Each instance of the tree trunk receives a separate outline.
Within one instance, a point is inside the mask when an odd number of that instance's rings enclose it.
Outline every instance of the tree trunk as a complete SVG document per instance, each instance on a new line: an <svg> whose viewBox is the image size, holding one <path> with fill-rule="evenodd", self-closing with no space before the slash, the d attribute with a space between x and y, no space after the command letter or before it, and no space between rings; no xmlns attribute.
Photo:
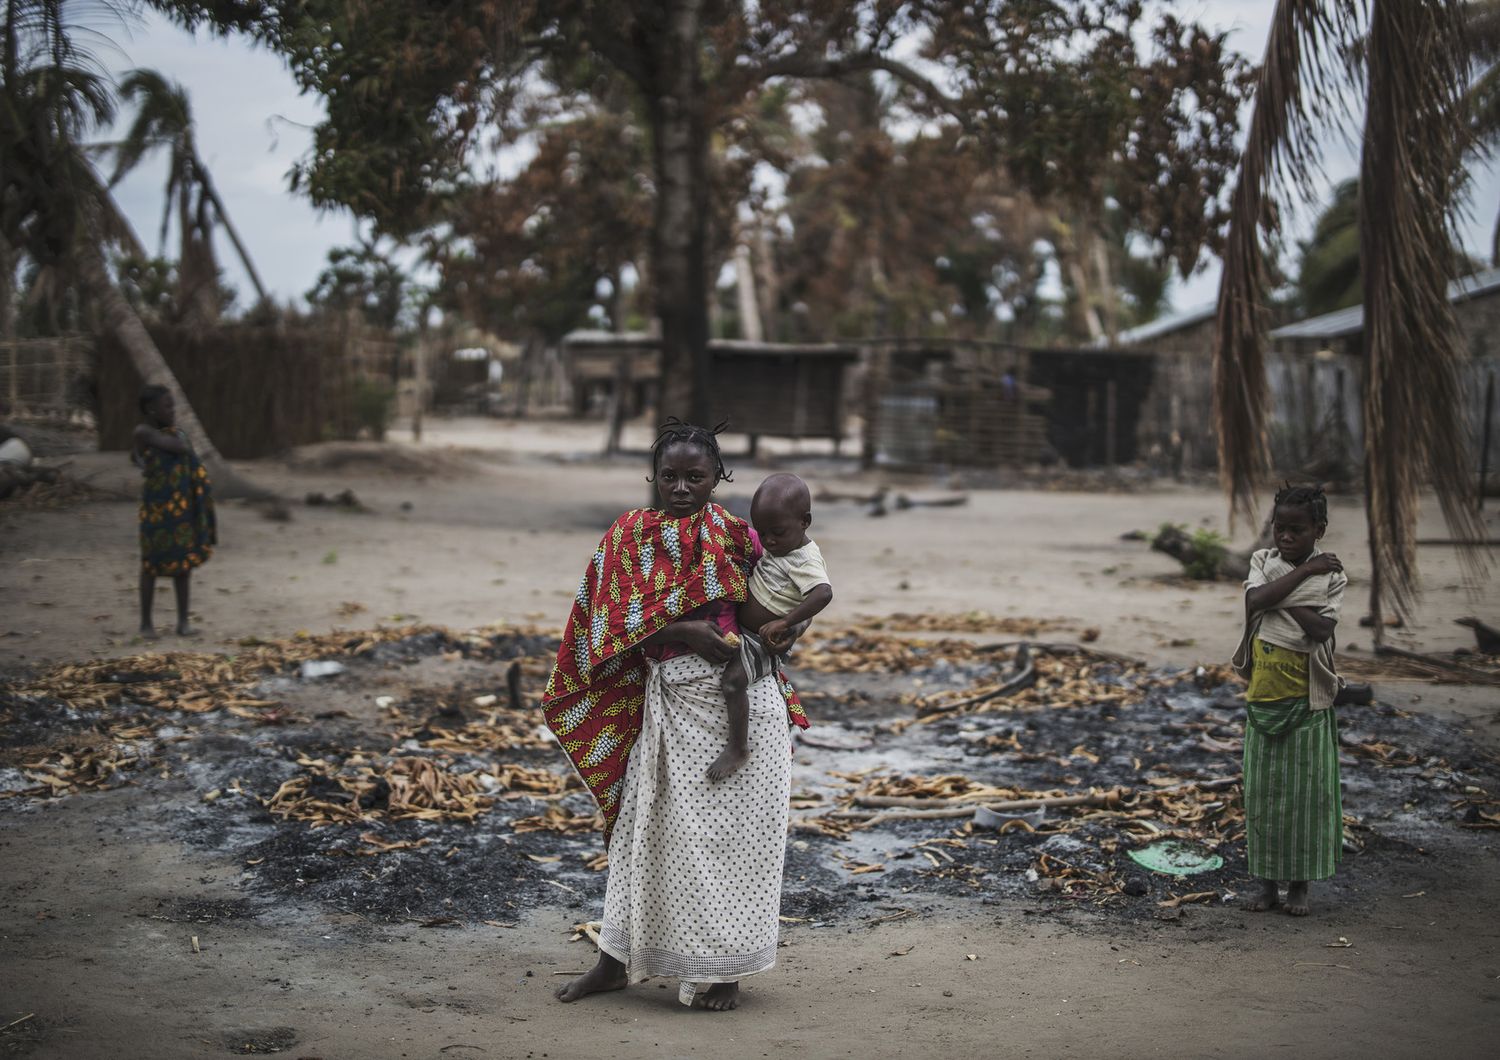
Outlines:
<svg viewBox="0 0 1500 1060"><path fill-rule="evenodd" d="M230 221L223 203L205 168L200 164L195 164L195 169L202 191L212 204L217 217L224 228L252 284L256 290L259 303L269 302L269 295L237 231Z"/></svg>
<svg viewBox="0 0 1500 1060"><path fill-rule="evenodd" d="M1102 309L1102 329L1108 342L1112 344L1116 341L1119 328L1119 310L1114 278L1105 241L1095 229L1089 227L1087 231L1098 287L1098 296Z"/></svg>
<svg viewBox="0 0 1500 1060"><path fill-rule="evenodd" d="M780 298L780 284L775 262L772 242L766 226L762 224L757 227L754 255L762 328L766 336L774 340L781 337L779 314Z"/></svg>
<svg viewBox="0 0 1500 1060"><path fill-rule="evenodd" d="M734 256L737 304L740 321L741 337L747 341L760 342L764 339L752 252L748 242L741 242L736 246Z"/></svg>
<svg viewBox="0 0 1500 1060"><path fill-rule="evenodd" d="M16 278L18 255L4 238L0 235L0 341L10 341L15 337L17 316L17 301ZM15 357L12 353L12 364Z"/></svg>
<svg viewBox="0 0 1500 1060"><path fill-rule="evenodd" d="M661 327L662 373L659 413L709 425L707 245L709 138L704 86L699 62L703 0L682 0L665 6L663 32L656 36L651 68L656 83L644 92L652 136L653 164L658 183L651 244L656 310Z"/></svg>
<svg viewBox="0 0 1500 1060"><path fill-rule="evenodd" d="M199 456L208 464L216 495L221 498L268 496L268 492L238 474L226 463L200 422L187 397L140 319L115 286L102 253L97 244L90 242L79 246L78 261L79 276L88 298L94 303L103 326L117 338L143 381L165 386L173 396L178 424L185 430Z"/></svg>

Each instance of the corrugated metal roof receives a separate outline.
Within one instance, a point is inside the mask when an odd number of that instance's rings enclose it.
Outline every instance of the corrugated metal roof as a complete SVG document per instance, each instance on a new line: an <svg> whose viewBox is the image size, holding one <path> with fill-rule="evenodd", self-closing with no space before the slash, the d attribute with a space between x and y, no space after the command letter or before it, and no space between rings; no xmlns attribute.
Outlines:
<svg viewBox="0 0 1500 1060"><path fill-rule="evenodd" d="M1120 346L1136 345L1201 323L1213 317L1216 311L1216 303L1211 303L1155 320L1119 333L1113 345Z"/></svg>
<svg viewBox="0 0 1500 1060"><path fill-rule="evenodd" d="M1272 331L1269 338L1281 340L1302 339L1325 339L1338 338L1359 333L1363 327L1363 306L1358 305L1291 324ZM1448 288L1449 302L1459 303L1478 296L1500 291L1500 267L1475 273L1451 282Z"/></svg>

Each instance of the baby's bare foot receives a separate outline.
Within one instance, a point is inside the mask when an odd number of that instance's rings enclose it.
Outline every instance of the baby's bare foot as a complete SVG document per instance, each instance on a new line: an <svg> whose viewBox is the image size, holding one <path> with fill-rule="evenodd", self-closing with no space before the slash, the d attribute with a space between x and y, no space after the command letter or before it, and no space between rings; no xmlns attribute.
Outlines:
<svg viewBox="0 0 1500 1060"><path fill-rule="evenodd" d="M725 748L718 757L710 766L706 772L708 779L715 782L724 780L746 763L749 756L749 749L730 746Z"/></svg>
<svg viewBox="0 0 1500 1060"><path fill-rule="evenodd" d="M626 969L620 962L601 954L598 962L591 970L569 981L555 991L554 997L565 1003L575 1001L594 993L612 991L622 989L627 986Z"/></svg>
<svg viewBox="0 0 1500 1060"><path fill-rule="evenodd" d="M738 982L715 984L705 993L703 1004L704 1008L711 1011L728 1011L737 1008L740 1000L740 992Z"/></svg>
<svg viewBox="0 0 1500 1060"><path fill-rule="evenodd" d="M1293 881L1289 884L1286 903L1286 911L1289 915L1298 917L1307 916L1310 911L1310 907L1308 895L1308 883L1304 881Z"/></svg>
<svg viewBox="0 0 1500 1060"><path fill-rule="evenodd" d="M1259 885L1259 890L1246 904L1246 910L1253 912L1266 911L1278 907L1280 903L1276 880L1260 880Z"/></svg>

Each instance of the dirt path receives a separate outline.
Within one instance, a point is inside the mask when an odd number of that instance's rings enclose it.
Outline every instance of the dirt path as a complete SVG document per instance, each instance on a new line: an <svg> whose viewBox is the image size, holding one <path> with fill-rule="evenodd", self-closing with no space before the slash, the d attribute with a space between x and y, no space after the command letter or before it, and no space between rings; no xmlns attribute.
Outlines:
<svg viewBox="0 0 1500 1060"><path fill-rule="evenodd" d="M1279 1051L1323 1057L1491 1057L1500 993L1494 850L1458 874L1417 866L1359 904L1317 911L1305 920L1196 906L1177 924L1119 925L1084 911L1056 917L1025 904L935 911L919 920L870 928L857 923L787 929L779 968L748 984L744 1009L722 1017L680 1010L672 992L650 983L565 1008L549 998L562 972L581 970L592 961L586 944L565 941L577 913L553 908L529 909L513 930L472 924L450 929L380 924L290 900L257 907L236 886L241 869L186 856L178 844L145 844L126 838L128 818L164 808L128 789L57 805L0 831L0 932L5 952L0 1022L35 1015L0 1037L0 1054L52 1059L148 1057L163 1060L256 1051L295 1057L566 1057L961 1056L1262 1057Z"/></svg>

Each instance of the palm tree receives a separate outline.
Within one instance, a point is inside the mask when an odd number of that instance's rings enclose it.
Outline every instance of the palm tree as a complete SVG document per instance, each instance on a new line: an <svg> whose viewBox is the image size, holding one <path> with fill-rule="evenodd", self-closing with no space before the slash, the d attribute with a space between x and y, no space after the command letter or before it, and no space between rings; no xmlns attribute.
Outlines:
<svg viewBox="0 0 1500 1060"><path fill-rule="evenodd" d="M1500 142L1500 0L1470 0L1465 10L1468 54L1473 67L1471 84L1464 96L1471 138L1470 153L1476 155L1492 153ZM1496 218L1491 239L1491 266L1500 266L1500 216Z"/></svg>
<svg viewBox="0 0 1500 1060"><path fill-rule="evenodd" d="M1350 178L1336 186L1328 205L1316 220L1311 238L1301 246L1302 254L1296 281L1300 312L1313 316L1358 304L1362 294L1359 256L1358 181Z"/></svg>
<svg viewBox="0 0 1500 1060"><path fill-rule="evenodd" d="M164 147L170 157L160 238L164 244L175 205L180 237L178 272L180 309L190 318L211 322L218 314L218 270L213 248L213 226L223 226L263 304L269 296L196 148L195 129L187 90L153 70L137 69L127 74L118 87L120 98L137 106L135 117L123 140L114 145L116 164L110 180L111 188L153 150Z"/></svg>
<svg viewBox="0 0 1500 1060"><path fill-rule="evenodd" d="M113 115L114 97L97 62L75 39L82 7L120 20L120 10L108 3L65 5L64 0L4 0L3 50L0 54L0 240L43 270L49 270L76 287L83 299L94 307L102 328L114 333L142 378L162 383L173 393L179 420L211 468L221 495L238 496L260 492L225 464L140 319L118 289L105 254L112 247L143 255L137 239L81 145L88 131L107 124Z"/></svg>
<svg viewBox="0 0 1500 1060"><path fill-rule="evenodd" d="M1433 485L1454 538L1480 540L1484 533L1472 501L1461 418L1451 415L1460 397L1457 370L1463 347L1445 291L1456 271L1452 219L1460 154L1466 142L1464 93L1467 71L1463 0L1277 0L1234 198L1219 295L1215 365L1215 405L1221 476L1234 512L1253 512L1255 492L1269 463L1266 424L1269 401L1264 361L1268 267L1259 237L1276 229L1276 192L1288 182L1306 191L1317 165L1317 138L1362 72L1365 118L1358 209L1366 378L1364 397L1366 505L1372 581L1371 608L1379 643L1383 599L1406 615L1417 592L1415 530L1419 491L1424 482Z"/></svg>

